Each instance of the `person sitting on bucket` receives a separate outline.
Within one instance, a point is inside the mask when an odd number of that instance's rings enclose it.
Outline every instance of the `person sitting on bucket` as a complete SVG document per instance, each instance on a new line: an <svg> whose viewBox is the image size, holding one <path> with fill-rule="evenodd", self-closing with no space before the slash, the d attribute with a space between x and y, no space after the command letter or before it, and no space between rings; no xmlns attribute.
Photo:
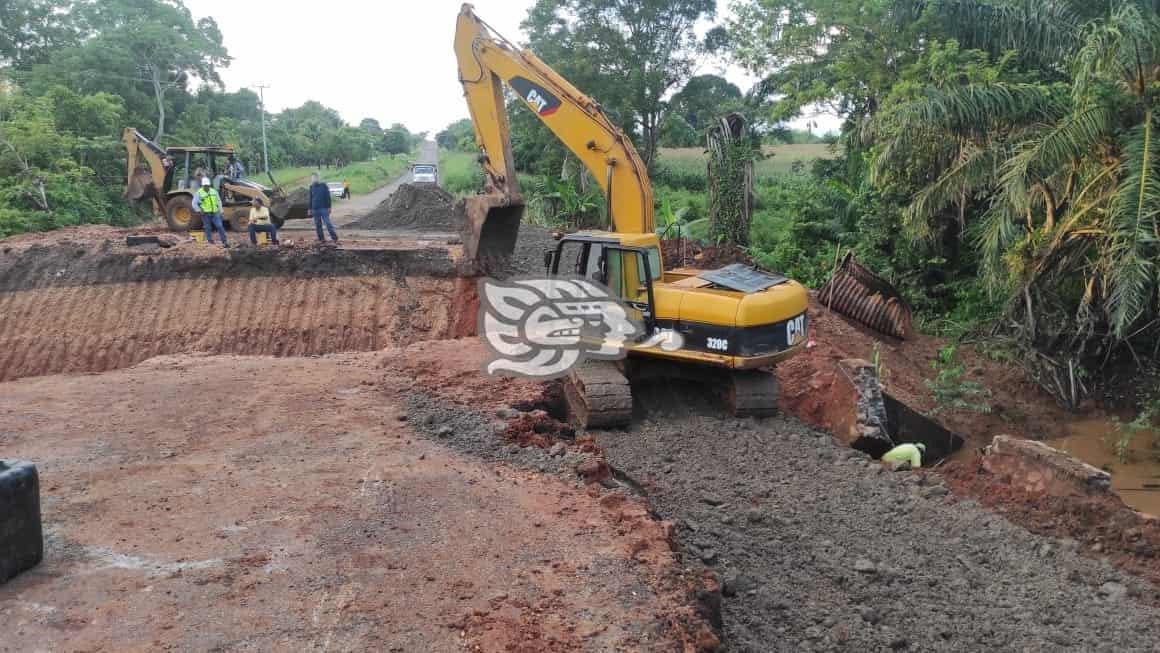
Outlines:
<svg viewBox="0 0 1160 653"><path fill-rule="evenodd" d="M251 208L249 214L249 222L248 226L249 238L252 245L257 245L257 232L263 232L268 234L273 245L279 245L277 227L271 222L269 210L264 204L261 198L256 198L252 199Z"/></svg>
<svg viewBox="0 0 1160 653"><path fill-rule="evenodd" d="M229 248L223 223L222 206L222 200L217 190L213 188L209 178L204 176L201 180L201 186L195 195L195 207L202 215L202 221L206 239L208 243L213 244L213 231L216 230L220 236L224 248Z"/></svg>
<svg viewBox="0 0 1160 653"><path fill-rule="evenodd" d="M895 447L882 456L881 461L889 464L893 467L897 467L905 463L909 463L911 469L917 469L921 467L922 463L922 456L925 452L925 445L921 443L905 443Z"/></svg>

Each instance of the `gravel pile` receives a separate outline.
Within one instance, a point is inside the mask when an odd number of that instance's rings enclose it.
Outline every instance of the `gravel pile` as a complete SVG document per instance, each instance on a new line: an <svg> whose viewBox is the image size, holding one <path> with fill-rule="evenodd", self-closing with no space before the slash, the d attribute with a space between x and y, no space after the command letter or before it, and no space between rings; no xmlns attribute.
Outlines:
<svg viewBox="0 0 1160 653"><path fill-rule="evenodd" d="M458 231L462 226L464 219L461 206L457 206L454 196L437 186L429 184L416 184L404 183L388 198L368 214L350 225L362 229L410 229L436 231Z"/></svg>
<svg viewBox="0 0 1160 653"><path fill-rule="evenodd" d="M1155 651L1160 645L1160 611L1137 600L1153 590L1105 562L1079 557L1075 542L1038 537L969 502L955 502L936 475L886 471L877 463L790 418L726 420L690 392L654 388L644 392L650 411L627 431L596 434L612 463L648 489L651 508L677 525L676 536L687 565L712 568L723 582L724 644L730 651L869 651L884 650Z"/></svg>

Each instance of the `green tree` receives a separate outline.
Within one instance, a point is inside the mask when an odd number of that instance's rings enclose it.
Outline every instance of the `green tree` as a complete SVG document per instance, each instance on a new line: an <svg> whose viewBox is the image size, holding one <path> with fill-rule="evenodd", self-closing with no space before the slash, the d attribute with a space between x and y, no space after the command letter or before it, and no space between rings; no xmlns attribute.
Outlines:
<svg viewBox="0 0 1160 653"><path fill-rule="evenodd" d="M584 92L598 99L636 139L644 161L650 164L655 156L663 120L667 109L666 96L690 78L703 48L694 29L698 21L715 17L716 1L711 0L537 0L523 25L528 34L530 48Z"/></svg>
<svg viewBox="0 0 1160 653"><path fill-rule="evenodd" d="M107 125L121 122L121 107L117 99L107 95L79 97L67 89L55 89L52 94L36 97L28 95L16 88L0 86L0 181L0 236L36 229L44 229L90 221L120 222L129 214L120 198L120 187L100 183L94 169L78 162L99 153L112 151L112 139L101 139L76 133L73 128L103 130Z"/></svg>
<svg viewBox="0 0 1160 653"><path fill-rule="evenodd" d="M380 149L387 154L399 154L409 152L413 146L413 140L412 136L405 126L396 123L384 131L380 144Z"/></svg>
<svg viewBox="0 0 1160 653"><path fill-rule="evenodd" d="M1160 76L1160 15L1141 3L1120 2L1107 14L1086 22L1071 33L1076 40L1065 69L1071 83L1024 82L1017 76L960 77L958 83L942 84L934 78L877 120L885 144L877 164L886 174L914 161L916 153L935 164L936 176L920 189L906 211L907 223L920 229L948 207L980 203L978 237L984 272L992 287L1010 293L1009 315L1021 316L1025 337L1044 346L1059 347L1082 353L1089 341L1123 340L1154 327L1160 283L1160 174L1157 170L1157 92ZM1055 13L1047 2L1042 11Z"/></svg>
<svg viewBox="0 0 1160 653"><path fill-rule="evenodd" d="M371 136L375 140L381 139L383 132L383 130L378 120L371 118L363 118L358 127Z"/></svg>
<svg viewBox="0 0 1160 653"><path fill-rule="evenodd" d="M67 11L72 2L65 0L5 0L0 6L0 64L23 70L29 69L32 65L46 62L52 51L79 43L82 31Z"/></svg>
<svg viewBox="0 0 1160 653"><path fill-rule="evenodd" d="M220 31L212 18L195 19L180 0L90 0L73 3L71 10L87 36L80 44L55 52L38 76L40 80L62 84L84 92L113 91L123 96L133 116L153 115L155 140L161 140L165 132L167 113L171 105L167 98L171 91L186 89L190 76L196 76L208 84L221 85L218 68L228 64L230 58L223 44ZM149 98L153 106L151 113L142 105L142 98Z"/></svg>
<svg viewBox="0 0 1160 653"><path fill-rule="evenodd" d="M695 132L702 132L707 129L716 118L742 108L742 93L738 87L718 75L699 75L691 78L679 92L674 95L669 102L670 114L680 115Z"/></svg>
<svg viewBox="0 0 1160 653"><path fill-rule="evenodd" d="M475 149L474 129L470 119L462 119L451 124L436 135L436 141L439 146L447 150L470 151Z"/></svg>

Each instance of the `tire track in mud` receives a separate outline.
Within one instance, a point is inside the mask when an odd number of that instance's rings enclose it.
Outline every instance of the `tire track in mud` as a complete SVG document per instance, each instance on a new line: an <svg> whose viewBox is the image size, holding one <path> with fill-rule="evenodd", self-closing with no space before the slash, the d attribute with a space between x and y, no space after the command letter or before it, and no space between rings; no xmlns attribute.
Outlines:
<svg viewBox="0 0 1160 653"><path fill-rule="evenodd" d="M216 354L306 356L410 344L417 341L461 336L463 317L451 314L472 303L456 295L466 288L455 280L424 277L349 276L320 278L184 278L82 286L43 287L0 293L0 381L47 374L98 372L127 367L157 355L203 351Z"/></svg>

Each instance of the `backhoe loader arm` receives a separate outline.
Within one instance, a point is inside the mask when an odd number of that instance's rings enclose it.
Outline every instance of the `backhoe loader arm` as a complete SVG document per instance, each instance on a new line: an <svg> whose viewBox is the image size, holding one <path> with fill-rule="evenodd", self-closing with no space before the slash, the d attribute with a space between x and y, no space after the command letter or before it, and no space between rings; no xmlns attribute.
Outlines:
<svg viewBox="0 0 1160 653"><path fill-rule="evenodd" d="M127 177L127 185L132 184L134 172L143 161L148 164L155 185L159 189L163 187L165 172L163 162L166 152L162 148L133 128L128 127L123 130L123 140L128 154Z"/></svg>
<svg viewBox="0 0 1160 653"><path fill-rule="evenodd" d="M613 231L631 233L653 233L653 197L646 167L628 138L607 116L593 99L585 95L527 50L521 50L495 33L474 14L472 5L464 4L458 17L455 46L459 70L487 177L487 191L521 203L511 150L510 133L501 83L506 83L584 165L599 184L606 198Z"/></svg>

